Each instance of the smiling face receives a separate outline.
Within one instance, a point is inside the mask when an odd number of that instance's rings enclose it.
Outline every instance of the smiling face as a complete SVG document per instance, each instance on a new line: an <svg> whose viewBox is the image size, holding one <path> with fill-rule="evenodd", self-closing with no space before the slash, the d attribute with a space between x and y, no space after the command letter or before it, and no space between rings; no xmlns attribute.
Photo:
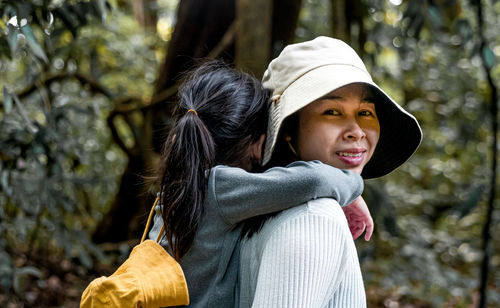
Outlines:
<svg viewBox="0 0 500 308"><path fill-rule="evenodd" d="M326 164L342 169L351 170L360 174L372 156L380 135L380 125L375 110L374 100L369 87L363 84L355 83L342 87L315 101L298 111L298 127L296 140L291 139L301 160L319 160Z"/></svg>

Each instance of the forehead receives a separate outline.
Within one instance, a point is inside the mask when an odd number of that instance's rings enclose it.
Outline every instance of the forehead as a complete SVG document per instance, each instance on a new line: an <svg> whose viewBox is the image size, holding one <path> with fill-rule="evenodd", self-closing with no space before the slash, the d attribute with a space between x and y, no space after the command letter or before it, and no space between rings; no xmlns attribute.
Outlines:
<svg viewBox="0 0 500 308"><path fill-rule="evenodd" d="M368 85L363 83L353 83L344 86L332 91L319 99L322 100L332 98L342 98L346 96L357 96L363 98L371 97L375 95L375 91Z"/></svg>
<svg viewBox="0 0 500 308"><path fill-rule="evenodd" d="M349 103L358 102L355 106L359 106L361 102L361 104L371 106L375 108L374 101L375 103L375 93L370 86L360 83L352 83L354 84L349 84L340 88L336 89L306 106L301 110L313 110L329 106L333 104L340 104L344 105Z"/></svg>

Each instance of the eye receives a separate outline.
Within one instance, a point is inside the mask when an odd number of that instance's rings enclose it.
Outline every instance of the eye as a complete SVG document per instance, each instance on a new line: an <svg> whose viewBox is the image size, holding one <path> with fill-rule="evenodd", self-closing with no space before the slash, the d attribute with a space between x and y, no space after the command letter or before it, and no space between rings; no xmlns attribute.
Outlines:
<svg viewBox="0 0 500 308"><path fill-rule="evenodd" d="M342 114L338 111L339 110L334 109L329 109L325 111L324 114L324 115L328 115L337 116Z"/></svg>
<svg viewBox="0 0 500 308"><path fill-rule="evenodd" d="M358 114L361 116L375 116L374 112L373 112L369 110L361 110Z"/></svg>

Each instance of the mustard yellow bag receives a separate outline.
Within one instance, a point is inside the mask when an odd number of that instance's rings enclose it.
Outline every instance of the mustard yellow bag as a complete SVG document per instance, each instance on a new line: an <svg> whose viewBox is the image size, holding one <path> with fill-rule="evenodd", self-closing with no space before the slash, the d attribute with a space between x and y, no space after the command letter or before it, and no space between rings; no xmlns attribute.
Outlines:
<svg viewBox="0 0 500 308"><path fill-rule="evenodd" d="M164 230L163 226L156 241L145 240L155 208L159 198L157 198L151 210L140 244L134 247L128 259L109 277L104 276L93 280L83 292L80 305L81 308L115 307L134 307L151 308L184 305L189 305L189 298L186 280L181 267L175 259L168 254L158 242Z"/></svg>

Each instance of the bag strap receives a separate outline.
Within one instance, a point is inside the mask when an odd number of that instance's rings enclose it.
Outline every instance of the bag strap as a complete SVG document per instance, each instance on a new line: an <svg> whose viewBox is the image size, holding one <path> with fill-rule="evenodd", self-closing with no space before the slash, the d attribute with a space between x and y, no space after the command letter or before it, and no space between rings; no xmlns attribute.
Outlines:
<svg viewBox="0 0 500 308"><path fill-rule="evenodd" d="M155 211L156 204L157 204L159 200L159 196L157 196L155 201L150 211L146 226L141 239L141 243L144 242L145 239L148 232L153 215ZM164 225L163 223L160 231L156 239L156 242L159 243L159 239L160 239L164 231Z"/></svg>

